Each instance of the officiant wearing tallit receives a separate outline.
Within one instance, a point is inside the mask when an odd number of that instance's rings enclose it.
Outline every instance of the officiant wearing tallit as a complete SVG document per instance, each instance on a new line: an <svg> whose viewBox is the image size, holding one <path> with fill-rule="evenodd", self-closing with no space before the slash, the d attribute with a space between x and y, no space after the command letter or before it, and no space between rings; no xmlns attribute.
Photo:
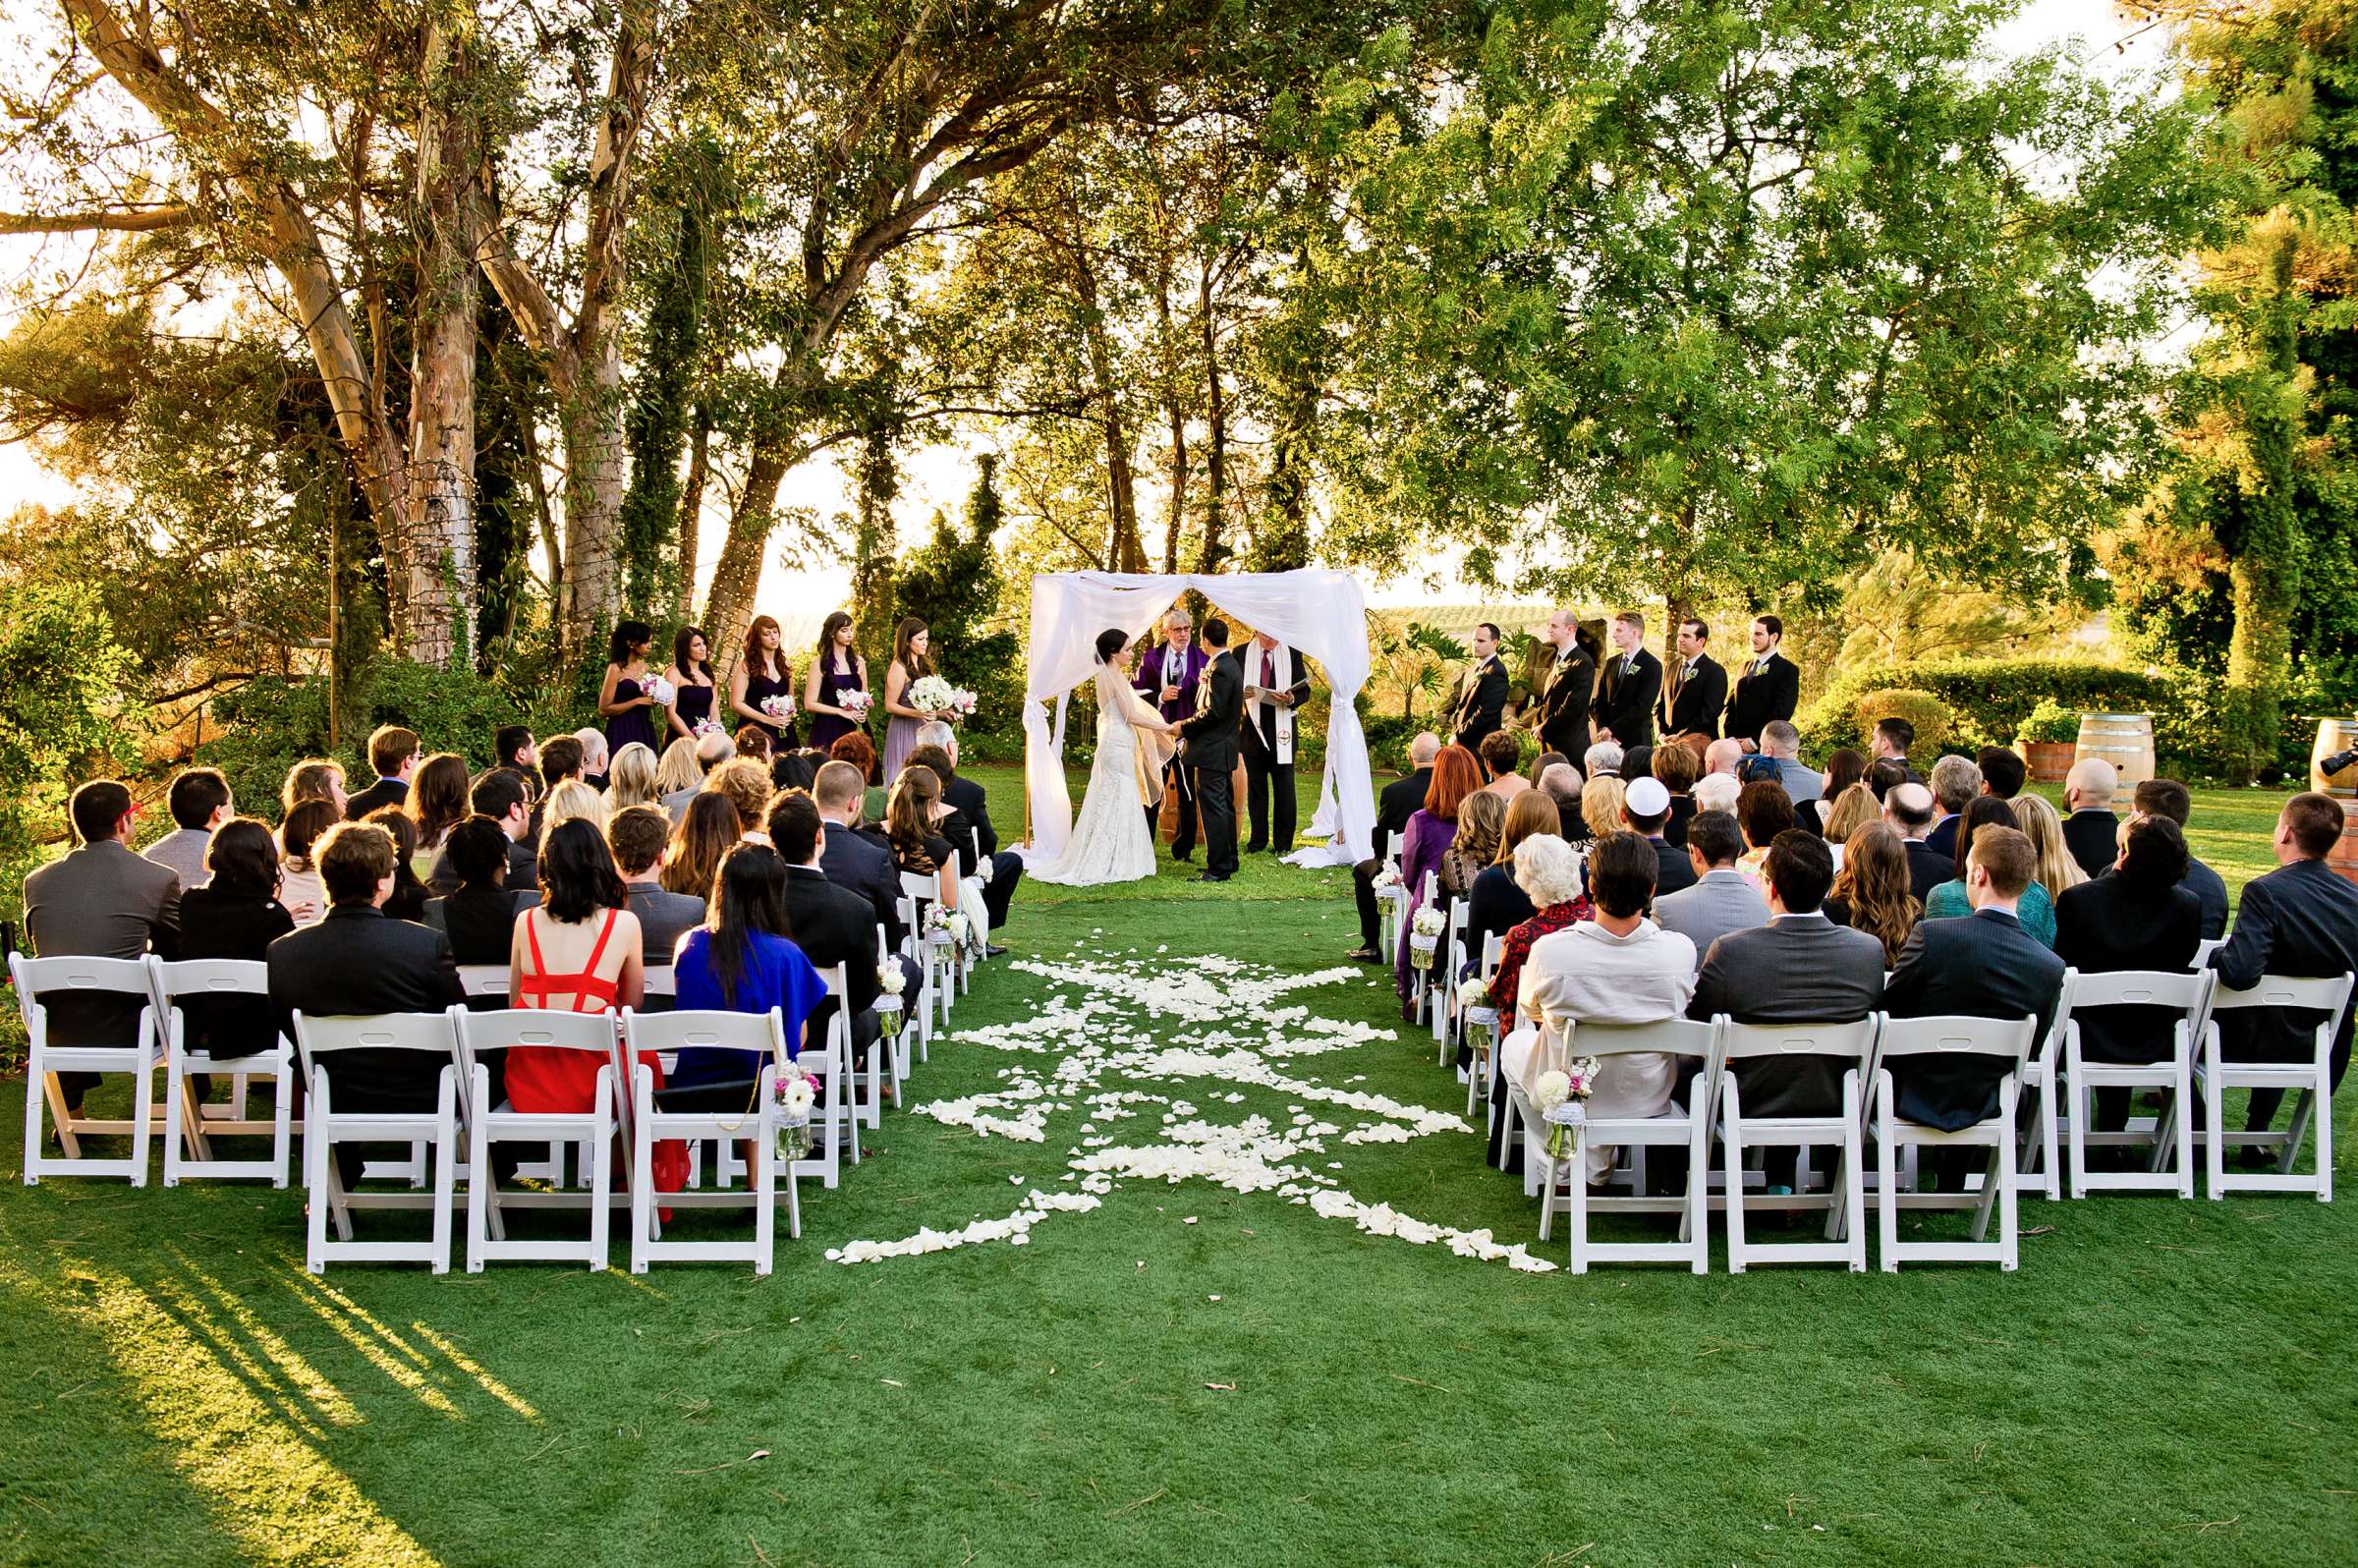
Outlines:
<svg viewBox="0 0 2358 1568"><path fill-rule="evenodd" d="M1247 646L1243 659L1245 677L1242 751L1246 772L1250 833L1246 854L1272 849L1281 857L1291 852L1297 824L1295 778L1296 709L1309 699L1311 688L1307 667L1296 651L1267 634L1260 634Z"/></svg>

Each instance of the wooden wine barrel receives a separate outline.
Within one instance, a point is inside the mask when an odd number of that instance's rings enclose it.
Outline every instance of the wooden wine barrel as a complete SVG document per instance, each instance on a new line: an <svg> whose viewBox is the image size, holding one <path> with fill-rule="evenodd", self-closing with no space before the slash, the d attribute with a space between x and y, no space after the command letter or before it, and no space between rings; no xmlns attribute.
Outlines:
<svg viewBox="0 0 2358 1568"><path fill-rule="evenodd" d="M2329 775L2322 766L2325 757L2358 747L2358 721L2336 718L2320 719L2317 739L2312 755L2311 787L2346 801L2358 796L2358 763Z"/></svg>
<svg viewBox="0 0 2358 1568"><path fill-rule="evenodd" d="M2115 765L2120 787L2125 790L2156 777L2152 715L2147 713L2125 714L2083 713L2074 760L2100 756Z"/></svg>

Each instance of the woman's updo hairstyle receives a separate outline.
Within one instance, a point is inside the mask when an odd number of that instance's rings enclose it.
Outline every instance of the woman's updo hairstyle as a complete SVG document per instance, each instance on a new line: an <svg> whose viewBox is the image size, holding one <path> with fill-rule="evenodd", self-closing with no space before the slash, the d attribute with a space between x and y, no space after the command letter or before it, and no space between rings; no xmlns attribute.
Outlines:
<svg viewBox="0 0 2358 1568"><path fill-rule="evenodd" d="M1107 629L1099 634L1095 642L1095 661L1101 665L1109 663L1112 658L1128 641L1128 635L1120 629Z"/></svg>

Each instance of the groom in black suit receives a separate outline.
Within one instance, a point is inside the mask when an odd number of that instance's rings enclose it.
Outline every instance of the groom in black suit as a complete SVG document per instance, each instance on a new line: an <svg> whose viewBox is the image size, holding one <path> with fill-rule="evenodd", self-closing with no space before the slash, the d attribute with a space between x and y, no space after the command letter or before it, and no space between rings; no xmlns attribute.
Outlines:
<svg viewBox="0 0 2358 1568"><path fill-rule="evenodd" d="M1227 649L1229 633L1224 621L1207 620L1201 632L1202 641L1214 655L1200 683L1197 711L1180 724L1181 754L1202 813L1207 868L1198 880L1226 881L1239 866L1231 773L1238 760L1244 680L1239 662Z"/></svg>

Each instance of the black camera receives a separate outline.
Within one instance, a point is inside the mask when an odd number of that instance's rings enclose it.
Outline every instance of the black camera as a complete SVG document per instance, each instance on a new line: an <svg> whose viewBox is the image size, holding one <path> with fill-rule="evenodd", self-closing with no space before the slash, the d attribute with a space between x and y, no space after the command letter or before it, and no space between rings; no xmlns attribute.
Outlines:
<svg viewBox="0 0 2358 1568"><path fill-rule="evenodd" d="M2354 747L2341 753L2329 756L2319 760L2318 766L2321 772L2329 775L2358 764L2358 747Z"/></svg>

